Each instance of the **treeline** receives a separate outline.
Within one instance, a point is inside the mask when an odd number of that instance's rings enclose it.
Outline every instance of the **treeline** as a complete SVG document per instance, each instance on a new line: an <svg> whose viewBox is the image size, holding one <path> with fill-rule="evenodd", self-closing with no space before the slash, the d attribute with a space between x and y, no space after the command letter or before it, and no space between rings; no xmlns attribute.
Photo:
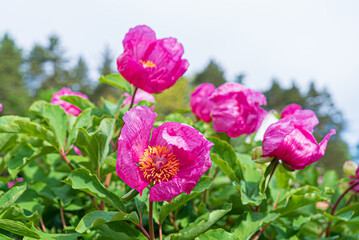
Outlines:
<svg viewBox="0 0 359 240"><path fill-rule="evenodd" d="M46 45L35 44L30 51L26 52L21 49L10 36L4 35L0 42L0 101L4 107L1 115L10 114L27 115L30 104L37 99L50 100L53 92L63 87L68 87L75 91L83 92L94 102L99 105L103 104L101 98L116 102L122 94L119 90L105 84L97 84L98 81L90 79L89 70L85 59L80 56L74 62L67 58L58 36L51 36ZM264 91L268 101L267 110L274 109L279 111L289 104L294 103L301 104L303 108L315 111L320 123L315 129L314 134L318 141L332 128L336 129L337 133L329 143L325 157L317 163L323 167L336 170L341 174L342 163L350 158L348 146L341 136L345 126L345 121L342 114L335 105L327 89L318 89L312 81L307 92L303 92L293 83L290 88L284 88L277 80L273 80L270 88ZM226 82L224 72L216 62L211 60L206 68L191 79L180 79L175 86L159 94L155 94L156 101L155 110L159 115L159 119L163 120L167 114L177 110L188 110L190 94L196 85L207 81L217 86ZM117 69L113 69L116 56L112 55L110 49L105 48L98 66L98 76L116 73ZM246 77L240 73L236 78L236 82L243 83Z"/></svg>

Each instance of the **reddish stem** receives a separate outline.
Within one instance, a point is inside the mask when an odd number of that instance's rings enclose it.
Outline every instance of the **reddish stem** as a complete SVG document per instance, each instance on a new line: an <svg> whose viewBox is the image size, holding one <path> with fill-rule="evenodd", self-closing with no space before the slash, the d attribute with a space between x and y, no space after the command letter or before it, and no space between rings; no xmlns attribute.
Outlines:
<svg viewBox="0 0 359 240"><path fill-rule="evenodd" d="M342 193L335 203L332 209L331 214L333 216L334 216L336 209L338 205L343 198L348 192L354 188L359 185L359 182L356 183L352 185ZM332 222L331 220L328 224L326 231L326 237L329 237L330 233L334 228L330 229Z"/></svg>
<svg viewBox="0 0 359 240"><path fill-rule="evenodd" d="M269 224L265 225L264 227L260 228L260 230L257 235L254 236L253 240L258 240L262 233L268 228Z"/></svg>
<svg viewBox="0 0 359 240"><path fill-rule="evenodd" d="M150 238L151 240L155 240L154 228L153 221L153 201L149 201L149 228Z"/></svg>
<svg viewBox="0 0 359 240"><path fill-rule="evenodd" d="M63 207L60 205L60 212L62 224L64 229L67 227L66 224L65 220L64 215ZM67 233L67 231L64 232Z"/></svg>
<svg viewBox="0 0 359 240"><path fill-rule="evenodd" d="M106 175L106 176L104 185L107 189L109 185L111 180L112 174L113 173L110 173ZM101 201L100 206L100 210L102 211L104 210L105 202L103 201Z"/></svg>
<svg viewBox="0 0 359 240"><path fill-rule="evenodd" d="M42 218L40 214L39 217L39 219L41 227L44 232L46 232L46 227L45 226Z"/></svg>
<svg viewBox="0 0 359 240"><path fill-rule="evenodd" d="M62 150L63 151L59 151L60 155L62 156L65 161L69 166L73 171L74 169L74 168L71 164L67 158L67 157L64 151Z"/></svg>

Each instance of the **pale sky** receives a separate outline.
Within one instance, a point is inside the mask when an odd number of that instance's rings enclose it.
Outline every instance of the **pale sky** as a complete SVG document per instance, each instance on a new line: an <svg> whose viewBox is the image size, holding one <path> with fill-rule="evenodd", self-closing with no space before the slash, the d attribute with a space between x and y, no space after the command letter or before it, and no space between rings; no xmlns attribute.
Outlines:
<svg viewBox="0 0 359 240"><path fill-rule="evenodd" d="M69 57L84 56L89 65L93 78L97 77L96 73L105 43L109 46L116 58L123 50L122 40L130 28L140 24L146 24L155 30L158 38L175 37L184 45L185 56L191 64L186 76L191 76L205 67L211 57L218 61L225 71L228 80L234 80L234 76L239 73L246 73L245 85L258 90L263 90L269 87L273 76L286 86L290 86L293 79L305 91L310 80L315 80L318 87L328 87L338 108L342 110L348 123L345 139L353 146L359 141L359 1L355 0L265 0L261 1L251 0L224 0L220 1L200 0L183 0L179 1L159 0L135 0L131 1L109 0L96 1L92 0L65 0L61 1L37 0L0 0L0 36L7 31L25 51L29 51L35 42L46 43L49 35L56 32L60 37Z"/></svg>

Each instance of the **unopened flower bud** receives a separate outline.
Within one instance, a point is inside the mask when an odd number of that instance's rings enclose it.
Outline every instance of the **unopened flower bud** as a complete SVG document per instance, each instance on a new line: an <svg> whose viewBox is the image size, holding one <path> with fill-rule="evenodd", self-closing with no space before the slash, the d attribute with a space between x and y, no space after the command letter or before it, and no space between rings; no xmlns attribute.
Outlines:
<svg viewBox="0 0 359 240"><path fill-rule="evenodd" d="M356 176L356 171L358 167L353 161L346 161L343 166L343 170L346 175L349 176Z"/></svg>
<svg viewBox="0 0 359 240"><path fill-rule="evenodd" d="M321 202L317 202L316 204L316 208L322 210L322 211L326 211L327 210L329 206L329 202L327 201L323 201Z"/></svg>
<svg viewBox="0 0 359 240"><path fill-rule="evenodd" d="M276 158L274 157L262 157L263 154L262 147L256 147L253 152L252 156L252 160L257 163L265 163L270 162Z"/></svg>

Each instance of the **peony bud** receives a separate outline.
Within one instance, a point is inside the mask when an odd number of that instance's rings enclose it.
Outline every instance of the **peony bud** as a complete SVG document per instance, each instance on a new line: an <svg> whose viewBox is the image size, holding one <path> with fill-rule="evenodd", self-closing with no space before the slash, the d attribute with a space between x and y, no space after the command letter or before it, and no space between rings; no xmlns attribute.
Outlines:
<svg viewBox="0 0 359 240"><path fill-rule="evenodd" d="M353 161L346 161L343 166L343 170L346 175L349 176L354 176L355 178L356 174L356 171L358 167Z"/></svg>
<svg viewBox="0 0 359 240"><path fill-rule="evenodd" d="M265 163L270 162L276 158L274 157L262 157L263 153L262 147L256 147L253 152L252 156L252 160L257 163Z"/></svg>
<svg viewBox="0 0 359 240"><path fill-rule="evenodd" d="M320 210L325 211L327 210L329 206L329 202L327 201L323 201L321 202L317 202L316 204L316 208Z"/></svg>

